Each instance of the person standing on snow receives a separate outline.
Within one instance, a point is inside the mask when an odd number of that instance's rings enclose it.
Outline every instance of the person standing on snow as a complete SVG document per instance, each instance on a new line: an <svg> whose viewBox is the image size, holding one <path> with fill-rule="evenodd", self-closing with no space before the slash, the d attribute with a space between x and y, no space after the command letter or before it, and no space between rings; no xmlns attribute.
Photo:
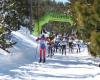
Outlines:
<svg viewBox="0 0 100 80"><path fill-rule="evenodd" d="M48 39L48 56L52 57L54 54L53 47L54 49L54 40L53 42L54 36L49 36Z"/></svg>
<svg viewBox="0 0 100 80"><path fill-rule="evenodd" d="M47 40L43 34L41 37L36 39L36 41L40 41L40 58L39 62L43 62L43 64L46 60L46 40Z"/></svg>
<svg viewBox="0 0 100 80"><path fill-rule="evenodd" d="M79 40L76 45L77 49L77 53L80 53L80 46L81 48Z"/></svg>
<svg viewBox="0 0 100 80"><path fill-rule="evenodd" d="M66 51L67 39L64 37L60 43L62 54L63 56L64 52L66 56Z"/></svg>
<svg viewBox="0 0 100 80"><path fill-rule="evenodd" d="M72 54L74 50L73 47L73 41L71 37L68 41L69 50L69 54L71 52Z"/></svg>

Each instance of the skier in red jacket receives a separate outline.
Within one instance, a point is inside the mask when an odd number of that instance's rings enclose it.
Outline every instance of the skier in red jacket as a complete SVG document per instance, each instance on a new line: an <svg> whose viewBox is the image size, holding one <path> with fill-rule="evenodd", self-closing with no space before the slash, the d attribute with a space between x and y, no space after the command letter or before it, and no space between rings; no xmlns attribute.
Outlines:
<svg viewBox="0 0 100 80"><path fill-rule="evenodd" d="M46 43L47 37L46 39L44 35L40 36L42 37L36 39L36 41L40 41L40 58L39 62L43 62L43 64L46 60Z"/></svg>

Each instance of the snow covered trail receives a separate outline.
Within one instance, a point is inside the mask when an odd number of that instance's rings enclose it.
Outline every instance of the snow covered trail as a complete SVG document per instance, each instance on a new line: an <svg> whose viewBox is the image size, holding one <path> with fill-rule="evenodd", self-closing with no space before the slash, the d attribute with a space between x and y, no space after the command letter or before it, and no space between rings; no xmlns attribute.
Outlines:
<svg viewBox="0 0 100 80"><path fill-rule="evenodd" d="M93 58L89 57L91 56L86 55L87 53L87 49L84 49L84 51L78 54L74 53L76 54L69 54L68 52L66 56L59 54L61 53L57 53L52 57L54 58L47 58L47 59L46 63L39 63L36 61L30 64L24 64L24 65L14 69L10 70L13 74L12 76L10 75L2 75L2 78L4 78L4 80L31 80L100 80L100 68L95 65Z"/></svg>
<svg viewBox="0 0 100 80"><path fill-rule="evenodd" d="M9 50L14 54L10 55L0 55L0 80L100 80L100 68L95 65L94 60L89 54L88 56L88 52L86 47L84 48L83 46L82 51L83 52L76 54L78 53L74 53L72 54L68 53L68 50L66 56L62 55L59 53L57 53L51 58L48 57L46 63L38 63L38 54L39 48L34 40L35 39L31 36L24 34L22 30L22 33L18 32L14 32L12 33L14 42L15 41L17 41L17 44L12 48ZM99 58L98 61L100 60Z"/></svg>

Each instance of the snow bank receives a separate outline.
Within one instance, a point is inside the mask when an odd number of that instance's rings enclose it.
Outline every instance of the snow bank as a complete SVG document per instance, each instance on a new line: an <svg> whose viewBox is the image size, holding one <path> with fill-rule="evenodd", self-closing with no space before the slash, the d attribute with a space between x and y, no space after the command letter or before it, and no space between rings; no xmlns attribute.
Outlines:
<svg viewBox="0 0 100 80"><path fill-rule="evenodd" d="M8 55L10 53L8 53L2 49L0 47L0 54L4 55Z"/></svg>

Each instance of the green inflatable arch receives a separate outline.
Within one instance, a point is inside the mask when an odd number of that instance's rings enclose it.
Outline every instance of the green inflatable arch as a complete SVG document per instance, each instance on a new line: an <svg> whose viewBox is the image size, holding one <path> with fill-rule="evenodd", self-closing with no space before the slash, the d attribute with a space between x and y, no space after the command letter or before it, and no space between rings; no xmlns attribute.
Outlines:
<svg viewBox="0 0 100 80"><path fill-rule="evenodd" d="M51 21L57 21L64 22L68 22L72 25L73 25L73 21L71 16L70 15L66 15L63 13L52 12L48 12L43 15L45 16L42 16L37 22L36 20L33 30L32 34L33 32L33 35L37 36L41 33L42 27L43 25Z"/></svg>

